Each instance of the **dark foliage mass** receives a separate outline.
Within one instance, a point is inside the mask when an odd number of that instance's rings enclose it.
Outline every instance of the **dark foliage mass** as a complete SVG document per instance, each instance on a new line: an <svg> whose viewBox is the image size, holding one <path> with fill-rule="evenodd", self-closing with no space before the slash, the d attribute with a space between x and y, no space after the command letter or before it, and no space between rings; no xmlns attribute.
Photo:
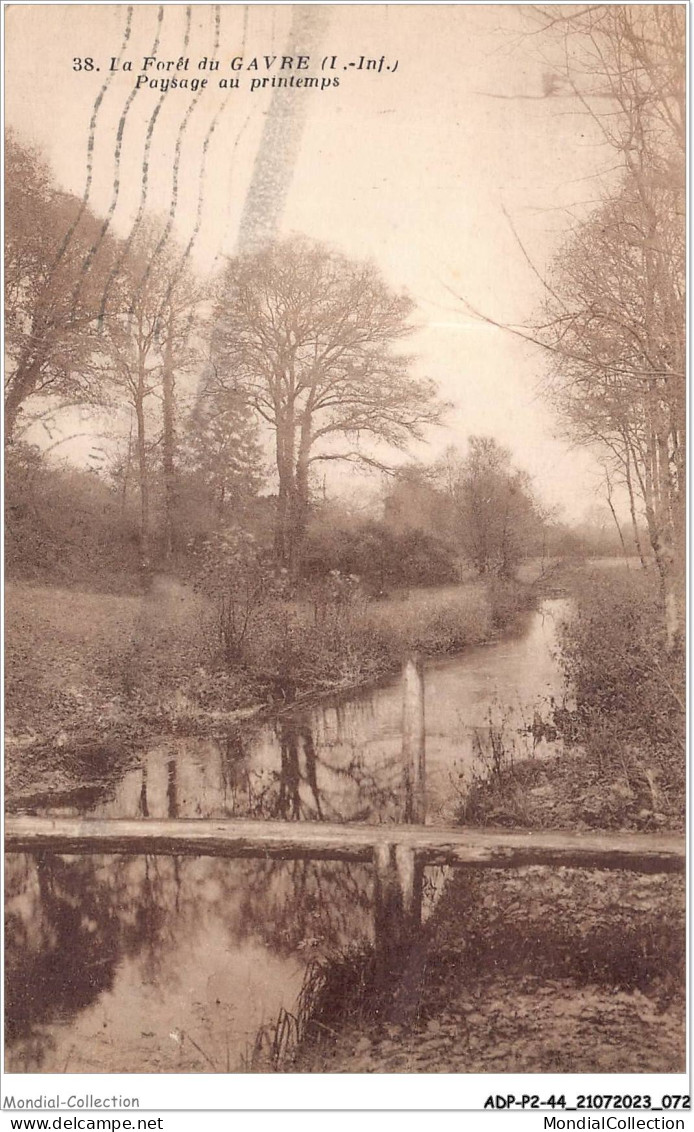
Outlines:
<svg viewBox="0 0 694 1132"><path fill-rule="evenodd" d="M417 527L402 531L394 530L387 522L372 520L352 527L326 526L316 523L308 533L304 558L304 572L308 578L318 578L337 570L360 578L373 594L381 594L396 586L442 584L457 581L460 573L455 548L450 541Z"/></svg>
<svg viewBox="0 0 694 1132"><path fill-rule="evenodd" d="M17 442L7 450L5 464L5 564L8 577L114 591L131 589L138 576L138 531L131 515L124 510L116 492L96 475L66 465L59 467L50 466L37 448Z"/></svg>

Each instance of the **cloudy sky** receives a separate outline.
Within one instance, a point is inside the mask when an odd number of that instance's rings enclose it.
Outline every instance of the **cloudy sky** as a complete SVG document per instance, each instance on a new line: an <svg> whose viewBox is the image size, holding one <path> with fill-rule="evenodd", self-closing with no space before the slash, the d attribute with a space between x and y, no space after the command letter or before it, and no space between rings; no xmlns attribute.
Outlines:
<svg viewBox="0 0 694 1132"><path fill-rule="evenodd" d="M88 203L123 236L129 232L143 195L142 165L149 135L148 210L174 215L177 233L185 242L194 234L193 256L204 272L236 249L250 181L273 96L270 86L250 91L250 79L277 74L278 57L266 72L263 56L282 56L288 45L311 54L307 74L340 78L337 88L295 90L284 103L296 118L291 144L279 145L281 191L271 184L281 233L300 232L333 244L351 256L374 259L393 287L406 289L417 302L417 332L410 342L418 370L433 377L455 406L446 423L416 453L424 459L473 433L491 433L512 449L517 463L531 473L542 497L574 519L593 503L600 473L589 454L569 449L557 421L538 393L547 362L539 350L467 313L458 295L497 321L521 325L535 317L543 291L514 235L509 218L541 274L568 233L573 218L595 194L596 178L608 159L577 101L552 81L552 46L532 25L529 10L517 5L333 5L302 11L308 46L293 42L291 5L191 5L150 5L134 5L129 25L126 4L10 6L6 28L6 123L46 152L60 185L81 197L87 186L90 122L95 128ZM164 62L188 56L189 68L178 77L208 77L208 87L199 92L135 86L145 55ZM363 58L385 61L380 72L349 66ZM74 59L88 56L100 70L75 70ZM219 72L197 69L202 57L219 59ZM239 89L219 89L219 78L239 77ZM90 445L85 440L65 447L77 459ZM335 55L335 68L321 71L321 60ZM231 70L231 59L243 56L242 70Z"/></svg>

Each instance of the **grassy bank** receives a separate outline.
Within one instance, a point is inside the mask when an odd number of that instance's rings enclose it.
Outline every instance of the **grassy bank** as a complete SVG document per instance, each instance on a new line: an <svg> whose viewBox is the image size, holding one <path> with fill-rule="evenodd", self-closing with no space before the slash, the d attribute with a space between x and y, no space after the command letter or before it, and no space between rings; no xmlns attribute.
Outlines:
<svg viewBox="0 0 694 1132"><path fill-rule="evenodd" d="M357 597L347 603L322 600L268 601L254 611L251 629L235 657L225 655L215 607L204 597L175 582L159 578L145 595L107 595L20 584L6 586L6 712L8 785L24 787L45 762L38 779L58 789L65 783L51 779L51 765L66 767L74 760L77 773L66 776L85 785L115 766L122 744L131 749L156 731L195 732L225 727L253 712L274 711L295 700L362 684L395 670L410 652L439 656L489 639L509 624L533 599L528 586L470 584L433 590L410 590L376 602ZM62 751L57 763L50 755Z"/></svg>

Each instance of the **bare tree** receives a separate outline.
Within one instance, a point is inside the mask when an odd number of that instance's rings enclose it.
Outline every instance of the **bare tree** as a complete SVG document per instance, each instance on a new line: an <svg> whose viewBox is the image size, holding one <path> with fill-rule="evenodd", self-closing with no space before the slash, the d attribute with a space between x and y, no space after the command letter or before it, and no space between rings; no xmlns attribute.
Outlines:
<svg viewBox="0 0 694 1132"><path fill-rule="evenodd" d="M639 194L633 185L627 183L620 198L607 204L580 227L556 261L543 336L556 357L549 386L555 403L570 422L574 437L586 443L602 445L628 492L634 528L636 524L636 498L644 511L654 558L661 577L670 635L676 633L679 614L674 606L676 578L682 569L685 525L685 480L684 471L686 398L684 374L684 232L674 218L664 190L654 229L643 210Z"/></svg>
<svg viewBox="0 0 694 1132"><path fill-rule="evenodd" d="M160 438L164 492L164 553L171 552L175 503L175 375L191 368L197 356L193 339L197 327L196 316L204 299L204 291L188 270L170 268L171 256L154 262L152 252L156 244L156 231L147 228L131 246L114 291L118 297L118 312L107 316L103 328L101 362L112 388L133 410L136 423L136 461L140 502L140 551L143 568L149 568L152 553L151 492L151 440ZM149 411L152 399L161 404L161 434L158 425L159 414Z"/></svg>
<svg viewBox="0 0 694 1132"><path fill-rule="evenodd" d="M5 254L5 313L6 347L5 391L5 436L12 443L20 415L39 397L57 398L70 403L97 402L101 395L100 372L94 360L98 341L98 314L105 281L113 261L115 244L109 239L102 240L97 255L91 252L98 239L99 223L83 203L56 188L49 168L36 151L23 145L10 131L6 143Z"/></svg>
<svg viewBox="0 0 694 1132"><path fill-rule="evenodd" d="M579 224L555 260L547 288L545 316L536 338L551 349L554 359L550 385L553 399L570 423L574 437L587 444L599 444L628 494L633 528L638 541L637 507L644 510L653 556L660 576L668 644L672 648L684 627L683 580L685 537L685 458L686 395L685 384L684 9L675 6L598 5L587 8L535 8L535 15L563 46L564 76L616 159L608 187L602 190L604 202Z"/></svg>
<svg viewBox="0 0 694 1132"><path fill-rule="evenodd" d="M552 360L548 385L551 398L567 422L573 439L597 448L610 467L612 483L621 482L626 490L637 543L639 510L645 515L651 548L660 578L666 640L670 649L684 636L685 479L686 425L684 308L685 296L685 101L685 9L678 5L539 5L527 9L534 23L533 45L543 44L543 59L551 61L553 94L570 95L592 122L610 160L591 186L598 206L574 214L571 234L546 274L539 270L510 222L527 262L546 288L543 315L537 324L514 328L479 312L462 299L470 312L548 350Z"/></svg>
<svg viewBox="0 0 694 1132"><path fill-rule="evenodd" d="M492 437L470 436L468 456L461 460L453 450L447 453L440 468L440 474L453 507L457 532L464 553L480 574L494 574L508 578L533 544L539 542L543 518L532 494L529 476L511 465L511 453Z"/></svg>
<svg viewBox="0 0 694 1132"><path fill-rule="evenodd" d="M371 264L357 263L306 239L293 239L232 261L222 282L213 337L213 357L219 388L238 388L274 433L276 464L279 481L276 550L278 559L296 575L308 514L311 467L318 461L343 460L383 466L383 458L360 447L362 437L401 449L427 425L438 421L441 410L432 381L416 379L409 374L409 359L392 349L412 331L408 319L414 306L408 298L391 291Z"/></svg>
<svg viewBox="0 0 694 1132"><path fill-rule="evenodd" d="M589 5L558 5L532 5L526 11L534 25L534 39L540 37L551 53L553 93L564 93L568 89L579 99L619 161L619 167L625 170L639 167L646 147L661 152L663 143L684 151L686 125L684 56L686 17L684 6L674 4L662 5L599 4Z"/></svg>

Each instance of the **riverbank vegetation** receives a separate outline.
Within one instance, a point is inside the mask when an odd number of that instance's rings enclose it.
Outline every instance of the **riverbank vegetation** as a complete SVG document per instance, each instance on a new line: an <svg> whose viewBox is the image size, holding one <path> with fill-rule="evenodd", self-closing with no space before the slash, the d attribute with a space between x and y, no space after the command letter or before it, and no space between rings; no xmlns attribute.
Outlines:
<svg viewBox="0 0 694 1132"><path fill-rule="evenodd" d="M255 1067L290 1072L535 1072L539 1066L558 1072L673 1072L684 1066L685 956L685 879L538 867L499 871L454 873L444 882L433 911L398 971L387 980L369 942L311 967L292 1027L264 1029L257 1038ZM574 608L558 631L559 659L565 673L567 697L551 705L539 704L523 742L499 720L480 739L481 761L458 815L464 824L535 829L685 830L684 658L668 648L657 579L638 570L614 567L603 571L572 571L561 579ZM548 754L531 753L541 739L549 740Z"/></svg>
<svg viewBox="0 0 694 1132"><path fill-rule="evenodd" d="M492 435L474 435L430 462L410 460L410 443L432 436L450 408L403 348L413 329L413 301L387 284L377 268L303 237L277 241L235 257L213 278L198 278L168 229L144 215L126 241L99 227L88 206L59 189L41 155L11 133L8 138L6 463L7 719L10 736L22 744L60 744L61 749L163 729L208 728L252 710L273 710L320 692L358 685L396 669L408 654L441 655L491 639L534 601L534 589L519 578L529 565L591 550L590 540L566 527L542 504L527 473ZM327 484L329 468L357 466L376 477L361 500ZM81 467L59 458L64 442L89 441Z"/></svg>
<svg viewBox="0 0 694 1132"><path fill-rule="evenodd" d="M538 705L532 727L536 736L548 735L560 744L561 753L549 759L528 757L527 746L519 758L512 736L498 729L487 746L495 758L485 757L460 812L466 823L513 825L540 828L684 829L686 793L685 668L683 651L669 649L662 621L658 580L640 570L615 569L572 574L573 610L559 631L559 659L565 674L567 696L563 703Z"/></svg>
<svg viewBox="0 0 694 1132"><path fill-rule="evenodd" d="M550 1071L560 1073L672 1072L684 1069L685 879L537 867L501 872L458 872L447 884L412 953L391 981L385 982L368 944L310 968L292 1026L285 1019L261 1032L256 1045L254 1069L293 1072L445 1072L474 1073Z"/></svg>
<svg viewBox="0 0 694 1132"><path fill-rule="evenodd" d="M24 745L58 744L63 749L147 734L153 729L207 729L253 710L274 710L324 691L356 686L394 670L408 654L441 655L490 639L534 599L517 572L528 559L557 552L566 532L541 506L528 476L513 465L511 453L491 437L470 437L466 453L452 450L431 465L407 463L407 445L438 424L446 411L431 380L418 377L401 346L411 331L412 301L388 287L376 269L304 238L282 241L232 260L218 279L195 279L183 254L160 255L165 234L148 220L124 243L109 234L88 253L90 272L80 274L82 221L91 232L89 210L56 189L41 157L10 136L7 162L14 173L8 198L9 358L6 405L7 722L10 736ZM61 414L76 409L88 422L98 411L113 418L103 437L94 437L85 468L59 462ZM364 503L351 504L318 473L336 462L370 469L381 481Z"/></svg>
<svg viewBox="0 0 694 1132"><path fill-rule="evenodd" d="M518 576L528 561L581 553L587 546L542 506L528 475L514 464L512 453L491 436L476 436L430 463L408 461L408 445L432 431L448 412L431 380L421 377L403 347L412 330L413 303L387 285L374 265L350 260L330 247L301 238L278 242L234 258L216 278L198 279L168 230L144 216L126 242L98 230L88 206L58 189L41 155L10 133L8 140L7 262L8 362L5 414L6 433L7 721L12 736L68 746L157 726L207 726L215 718L259 707L271 709L324 690L356 685L393 670L409 652L441 655L491 638L534 599ZM326 468L357 465L378 477L364 500L351 501L327 483ZM91 444L80 468L60 458L61 445L81 437ZM64 436L67 419L78 433Z"/></svg>
<svg viewBox="0 0 694 1132"><path fill-rule="evenodd" d="M685 956L685 887L683 878L547 868L525 868L497 872L456 873L444 883L434 910L397 973L386 981L370 943L319 963L309 971L291 1035L282 1049L274 1028L260 1032L256 1050L257 1066L295 1072L534 1072L539 1066L560 1072L670 1072L684 1065ZM641 570L613 567L602 571L574 570L561 577L574 607L558 631L559 660L565 675L567 696L560 702L538 704L523 741L500 720L490 720L489 733L480 735L480 761L460 808L459 820L467 825L537 829L685 831L685 773L684 656L668 644L658 579ZM550 741L541 755L540 740Z"/></svg>
<svg viewBox="0 0 694 1132"><path fill-rule="evenodd" d="M213 278L198 278L167 228L143 215L126 241L99 227L88 206L59 189L41 155L11 133L8 138L7 264L8 354L5 412L6 437L7 719L10 736L25 747L50 743L64 750L164 729L209 728L253 710L275 710L310 695L365 683L395 669L409 653L444 654L490 639L534 600L517 571L529 559L558 553L567 532L542 506L528 477L492 436L475 436L431 464L407 462L410 443L431 435L448 411L433 381L420 375L404 346L413 329L414 303L386 283L377 268L303 237L276 241L233 258ZM326 470L339 465L367 470L375 477L365 499L352 502L328 483ZM60 458L62 444L82 438L90 445L80 467ZM78 431L65 436L66 420Z"/></svg>
<svg viewBox="0 0 694 1132"><path fill-rule="evenodd" d="M46 774L41 750L55 751L55 764L68 764L75 753L90 751L97 777L103 770L100 750L143 744L150 735L165 731L187 733L224 732L251 714L272 713L309 697L366 683L397 669L412 652L440 656L489 639L536 599L532 585L493 587L478 581L443 589L403 591L377 601L366 598L352 583L344 592L338 581L291 598L263 590L254 606L231 612L192 587L161 580L144 595L106 595L22 584L8 585L6 595L6 711L8 788L20 780L26 788L34 764L40 780ZM82 776L90 770L83 757L78 764Z"/></svg>
<svg viewBox="0 0 694 1132"><path fill-rule="evenodd" d="M529 18L556 49L557 79L575 94L609 156L610 177L595 178L592 205L576 212L571 230L546 271L535 271L544 288L538 323L524 327L524 335L546 351L546 393L572 441L597 453L603 465L604 493L627 551L627 529L641 568L575 580L575 613L562 631L561 657L573 699L544 722L565 740L565 756L551 768L520 762L479 783L463 809L467 820L501 819L522 824L581 822L611 828L681 828L684 819L686 447L685 322L685 116L682 15L674 9L665 13L619 7L579 7L565 13L541 5ZM621 495L627 520L619 523L614 501Z"/></svg>

